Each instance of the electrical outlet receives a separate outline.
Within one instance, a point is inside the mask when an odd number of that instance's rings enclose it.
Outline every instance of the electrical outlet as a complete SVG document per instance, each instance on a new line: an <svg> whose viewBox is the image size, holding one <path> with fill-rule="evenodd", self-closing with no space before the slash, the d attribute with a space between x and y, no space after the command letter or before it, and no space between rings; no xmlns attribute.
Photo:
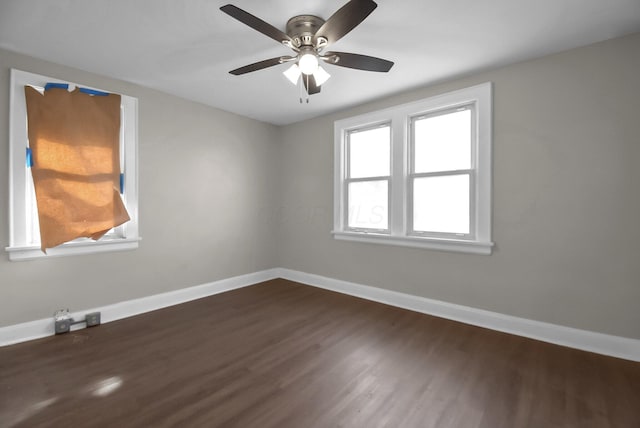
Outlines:
<svg viewBox="0 0 640 428"><path fill-rule="evenodd" d="M69 309L63 309L57 310L54 314L54 324L55 324L54 328L55 334L61 334L69 332L73 321L69 312Z"/></svg>
<svg viewBox="0 0 640 428"><path fill-rule="evenodd" d="M89 327L100 325L101 321L101 316L100 312L93 312L95 313L90 313L86 315L86 326Z"/></svg>
<svg viewBox="0 0 640 428"><path fill-rule="evenodd" d="M60 320L56 320L55 323L55 334L61 334L69 332L71 324L71 319L64 319Z"/></svg>

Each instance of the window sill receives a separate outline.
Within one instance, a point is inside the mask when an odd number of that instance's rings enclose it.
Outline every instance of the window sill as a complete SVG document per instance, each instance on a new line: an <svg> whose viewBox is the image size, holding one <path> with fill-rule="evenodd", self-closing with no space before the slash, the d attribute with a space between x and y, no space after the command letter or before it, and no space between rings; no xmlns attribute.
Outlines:
<svg viewBox="0 0 640 428"><path fill-rule="evenodd" d="M9 254L9 261L20 261L63 256L91 254L98 253L119 251L132 250L138 248L138 244L141 238L131 238L129 239L106 239L98 241L83 241L66 243L54 248L47 249L47 254L43 253L39 246L17 246L4 248Z"/></svg>
<svg viewBox="0 0 640 428"><path fill-rule="evenodd" d="M358 242L379 244L446 251L475 254L488 255L492 254L493 242L486 242L462 240L444 239L417 237L403 237L380 234L337 231L333 231L334 239L341 240Z"/></svg>

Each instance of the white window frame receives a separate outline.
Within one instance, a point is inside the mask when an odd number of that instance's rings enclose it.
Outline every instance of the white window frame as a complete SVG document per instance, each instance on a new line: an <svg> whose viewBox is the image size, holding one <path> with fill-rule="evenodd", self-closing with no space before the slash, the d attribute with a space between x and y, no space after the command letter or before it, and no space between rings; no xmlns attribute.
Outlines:
<svg viewBox="0 0 640 428"><path fill-rule="evenodd" d="M332 232L334 239L361 242L402 246L487 255L491 253L494 244L491 239L492 177L492 82L486 82L478 85L431 97L422 100L336 121L334 125L334 228ZM418 233L412 232L412 170L411 153L412 149L411 122L414 118L468 106L472 109L472 158L470 174L470 233L466 235ZM389 191L389 222L390 230L386 233L364 230L352 230L347 227L348 208L346 199L347 145L348 134L356 130L369 128L382 123L391 123L391 175Z"/></svg>
<svg viewBox="0 0 640 428"><path fill-rule="evenodd" d="M86 238L81 238L47 250L47 254L43 253L38 242L34 241L34 230L38 230L33 223L35 207L31 171L26 167L27 127L26 104L23 86L29 85L40 89L50 82L65 83L75 86L109 92L105 90L19 70L11 69L10 88L9 163L9 204L10 242L6 250L9 254L9 259L15 261L37 259L41 258L137 249L139 240L138 207L138 178L137 169L138 165L137 98L121 95L121 167L124 174L124 190L122 197L131 220L112 231L97 241Z"/></svg>
<svg viewBox="0 0 640 428"><path fill-rule="evenodd" d="M382 234L390 234L390 223L388 228L384 229L361 228L355 227L349 227L348 217L350 214L348 210L348 188L350 183L380 181L387 181L387 196L388 198L387 205L390 209L391 199L391 173L387 176L377 176L354 178L350 178L350 173L349 169L350 161L350 138L353 133L366 131L383 127L389 127L391 132L391 123L378 123L356 129L351 129L346 132L345 137L346 141L345 154L345 168L344 189L345 187L343 202L347 208L344 213L345 217L344 222L346 230L352 232L377 233Z"/></svg>

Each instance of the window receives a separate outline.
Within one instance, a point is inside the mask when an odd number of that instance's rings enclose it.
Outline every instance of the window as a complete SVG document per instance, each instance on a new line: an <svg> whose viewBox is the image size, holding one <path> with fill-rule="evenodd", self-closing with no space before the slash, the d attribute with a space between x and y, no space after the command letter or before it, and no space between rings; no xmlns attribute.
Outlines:
<svg viewBox="0 0 640 428"><path fill-rule="evenodd" d="M335 126L334 237L338 239L483 254L490 254L493 245L491 238L491 82L407 104L338 121Z"/></svg>
<svg viewBox="0 0 640 428"><path fill-rule="evenodd" d="M17 70L11 70L10 107L10 158L9 162L10 180L10 244L7 249L10 260L23 260L47 257L40 249L40 237L36 204L32 178L25 157L27 145L27 123L24 87L28 85L42 91L46 83L61 83L59 79L52 78ZM120 148L121 169L124 177L122 198L131 220L123 225L113 229L98 241L87 239L78 239L47 250L48 256L57 256L123 250L137 248L139 239L138 233L137 178L137 98L121 95L121 115ZM71 86L88 87L85 85L70 83Z"/></svg>
<svg viewBox="0 0 640 428"><path fill-rule="evenodd" d="M347 176L345 180L347 192L348 210L347 228L351 230L368 230L385 232L389 230L388 214L390 174L390 126L387 124L366 129L358 129L348 132L347 137L348 150L347 148L348 163Z"/></svg>

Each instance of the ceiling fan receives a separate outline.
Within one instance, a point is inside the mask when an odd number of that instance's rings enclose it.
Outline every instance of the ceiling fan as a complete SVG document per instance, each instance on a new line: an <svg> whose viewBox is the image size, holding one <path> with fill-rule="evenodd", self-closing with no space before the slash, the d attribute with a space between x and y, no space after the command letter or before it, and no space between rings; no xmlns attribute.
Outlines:
<svg viewBox="0 0 640 428"><path fill-rule="evenodd" d="M320 86L331 76L319 65L320 61L333 65L362 70L380 72L388 72L395 63L383 59L359 54L331 51L323 52L325 48L339 40L363 21L378 6L373 0L351 0L339 9L326 21L314 15L297 15L288 20L285 33L257 17L229 3L219 9L232 17L293 50L296 55L275 57L244 66L229 72L234 75L241 75L285 63L293 62L293 65L283 73L292 83L297 84L301 76L307 96L320 93Z"/></svg>

